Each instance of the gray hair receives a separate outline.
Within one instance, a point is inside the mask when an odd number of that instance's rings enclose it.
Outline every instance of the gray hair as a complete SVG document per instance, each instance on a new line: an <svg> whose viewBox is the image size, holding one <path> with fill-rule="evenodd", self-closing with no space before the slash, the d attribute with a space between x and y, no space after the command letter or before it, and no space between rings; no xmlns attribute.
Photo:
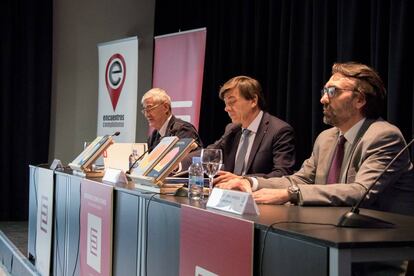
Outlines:
<svg viewBox="0 0 414 276"><path fill-rule="evenodd" d="M144 104L144 101L149 98L153 98L153 100L157 103L167 103L170 107L171 109L171 99L167 93L166 92L166 91L160 88L153 88L149 90L143 95L141 102L141 104Z"/></svg>

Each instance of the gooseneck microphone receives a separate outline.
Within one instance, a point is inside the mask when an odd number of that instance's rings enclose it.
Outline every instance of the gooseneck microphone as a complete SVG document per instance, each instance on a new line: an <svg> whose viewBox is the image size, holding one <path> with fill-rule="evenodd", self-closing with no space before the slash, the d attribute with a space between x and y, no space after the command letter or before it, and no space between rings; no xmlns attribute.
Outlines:
<svg viewBox="0 0 414 276"><path fill-rule="evenodd" d="M126 174L130 174L132 169L137 163L138 162L142 160L146 153L148 153L149 149L149 148L143 152L131 165L126 173Z"/></svg>
<svg viewBox="0 0 414 276"><path fill-rule="evenodd" d="M221 137L220 139L216 141L213 145L213 148L219 148L223 147L220 145L225 142L229 136L237 131L241 126L241 124L235 124L230 127L225 132Z"/></svg>
<svg viewBox="0 0 414 276"><path fill-rule="evenodd" d="M394 224L375 218L365 215L359 214L359 208L362 203L365 199L367 195L376 184L382 176L390 167L402 154L406 150L413 144L414 140L413 138L404 148L400 150L396 156L395 156L378 176L372 184L370 185L361 198L357 203L350 211L341 216L337 225L339 227L365 228L393 228Z"/></svg>

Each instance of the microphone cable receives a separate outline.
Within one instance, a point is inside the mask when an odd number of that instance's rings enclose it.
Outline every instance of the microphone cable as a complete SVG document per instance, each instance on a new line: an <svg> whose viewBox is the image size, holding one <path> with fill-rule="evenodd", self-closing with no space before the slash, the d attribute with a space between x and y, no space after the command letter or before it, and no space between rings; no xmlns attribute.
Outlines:
<svg viewBox="0 0 414 276"><path fill-rule="evenodd" d="M149 213L149 206L151 202L156 195L160 195L160 193L143 193L146 194L152 194L148 201L146 205L145 214L145 260L144 275L147 276L148 256L148 231Z"/></svg>

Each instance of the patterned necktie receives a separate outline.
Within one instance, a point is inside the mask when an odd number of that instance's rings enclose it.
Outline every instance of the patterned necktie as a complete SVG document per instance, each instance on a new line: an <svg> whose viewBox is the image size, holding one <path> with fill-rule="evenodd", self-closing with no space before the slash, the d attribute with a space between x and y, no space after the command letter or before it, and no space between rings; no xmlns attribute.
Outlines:
<svg viewBox="0 0 414 276"><path fill-rule="evenodd" d="M242 139L241 137L242 142L235 162L234 170L234 174L239 175L241 175L243 171L245 164L245 158L247 151L249 143L249 136L251 132L251 131L247 129L243 129L242 134Z"/></svg>
<svg viewBox="0 0 414 276"><path fill-rule="evenodd" d="M331 166L328 173L326 181L326 184L329 184L338 183L342 165L343 160L344 156L344 145L346 141L345 136L341 135L337 144L335 150L332 160Z"/></svg>

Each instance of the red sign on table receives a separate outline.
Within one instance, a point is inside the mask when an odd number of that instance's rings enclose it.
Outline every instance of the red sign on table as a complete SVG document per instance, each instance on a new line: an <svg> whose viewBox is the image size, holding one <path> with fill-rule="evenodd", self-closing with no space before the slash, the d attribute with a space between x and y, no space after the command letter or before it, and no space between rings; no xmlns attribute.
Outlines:
<svg viewBox="0 0 414 276"><path fill-rule="evenodd" d="M81 215L80 238L80 275L112 275L112 240L113 218L113 188L112 186L85 179L81 181Z"/></svg>
<svg viewBox="0 0 414 276"><path fill-rule="evenodd" d="M191 275L203 276L224 275L252 275L253 271L253 248L254 222L219 214L206 210L182 205L181 210L180 256L180 275L184 276Z"/></svg>

